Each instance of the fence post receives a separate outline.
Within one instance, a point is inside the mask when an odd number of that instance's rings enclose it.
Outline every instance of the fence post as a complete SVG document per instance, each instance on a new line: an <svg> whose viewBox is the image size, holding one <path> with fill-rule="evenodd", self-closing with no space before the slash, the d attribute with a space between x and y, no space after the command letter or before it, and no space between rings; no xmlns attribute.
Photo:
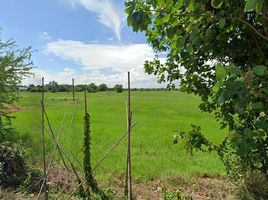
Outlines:
<svg viewBox="0 0 268 200"><path fill-rule="evenodd" d="M75 101L75 93L74 82L74 78L72 78L72 89L73 101Z"/></svg>
<svg viewBox="0 0 268 200"><path fill-rule="evenodd" d="M48 189L47 182L46 167L45 146L45 130L44 119L45 121L44 114L44 77L42 77L42 82L41 103L42 104L41 107L42 111L41 109L42 114L41 115L42 131L42 137L43 153L43 165L44 181L44 186L45 196L45 200L48 200Z"/></svg>
<svg viewBox="0 0 268 200"><path fill-rule="evenodd" d="M131 120L131 108L130 91L130 72L128 72L128 91L127 108L127 119L128 139L128 143L127 160L127 171L126 178L127 190L128 200L132 200L132 184L131 167L131 125L132 127Z"/></svg>

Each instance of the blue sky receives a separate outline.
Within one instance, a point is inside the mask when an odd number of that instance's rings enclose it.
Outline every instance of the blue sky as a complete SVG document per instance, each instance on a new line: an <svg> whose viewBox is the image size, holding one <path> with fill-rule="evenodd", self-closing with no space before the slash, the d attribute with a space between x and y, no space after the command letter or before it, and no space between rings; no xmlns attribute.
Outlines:
<svg viewBox="0 0 268 200"><path fill-rule="evenodd" d="M131 28L127 27L126 20L126 15L124 12L124 0L16 0L1 1L0 11L1 15L0 20L0 25L1 29L0 36L2 40L14 39L20 48L31 46L34 51L33 56L33 61L36 68L34 70L35 76L31 77L24 81L25 84L40 84L41 77L44 75L46 82L54 80L60 83L70 83L73 76L76 80L76 83L87 83L94 82L97 84L106 83L111 87L117 84L122 84L126 86L126 77L127 71L131 72L132 87L160 87L154 76L150 76L144 73L143 64L145 60L149 60L154 57L154 53L151 47L146 42L144 33L134 33Z"/></svg>

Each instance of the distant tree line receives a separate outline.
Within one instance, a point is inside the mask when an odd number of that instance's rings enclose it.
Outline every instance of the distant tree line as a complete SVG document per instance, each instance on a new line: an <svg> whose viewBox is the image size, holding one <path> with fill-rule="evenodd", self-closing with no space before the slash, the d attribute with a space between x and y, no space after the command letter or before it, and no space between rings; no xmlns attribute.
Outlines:
<svg viewBox="0 0 268 200"><path fill-rule="evenodd" d="M78 92L87 91L91 93L106 91L115 91L119 93L123 92L125 90L122 85L123 84L116 84L113 88L109 88L105 83L99 84L101 85L96 85L95 83L92 83L88 84L79 84L74 86L75 91ZM47 84L46 84L44 88L45 92L53 92L51 93L60 92L72 92L72 85L68 84L59 84L55 81L52 81ZM19 87L21 91L36 92L40 92L42 91L42 87L41 85L37 85L31 84L28 86ZM163 91L167 89L165 88L133 88L130 90L135 91Z"/></svg>

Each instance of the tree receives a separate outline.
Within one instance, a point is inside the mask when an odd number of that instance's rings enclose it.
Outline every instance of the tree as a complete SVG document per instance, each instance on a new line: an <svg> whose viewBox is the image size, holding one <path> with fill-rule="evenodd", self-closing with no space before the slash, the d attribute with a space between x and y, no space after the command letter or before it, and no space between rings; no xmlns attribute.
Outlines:
<svg viewBox="0 0 268 200"><path fill-rule="evenodd" d="M47 85L48 92L49 91L53 93L60 91L59 90L59 85L56 81L52 81L48 83L50 84Z"/></svg>
<svg viewBox="0 0 268 200"><path fill-rule="evenodd" d="M92 92L95 93L96 92L98 88L95 83L90 83L88 86L88 92Z"/></svg>
<svg viewBox="0 0 268 200"><path fill-rule="evenodd" d="M98 91L107 91L108 89L107 85L103 83L104 84L100 84L98 87Z"/></svg>
<svg viewBox="0 0 268 200"><path fill-rule="evenodd" d="M10 121L9 110L10 106L14 103L17 98L16 90L18 92L18 88L21 83L22 79L30 74L30 70L32 65L31 58L31 48L22 49L18 49L15 44L15 42L11 40L6 42L0 40L0 143L4 139L7 132L10 132Z"/></svg>
<svg viewBox="0 0 268 200"><path fill-rule="evenodd" d="M191 146L204 150L203 145L208 146L208 150L216 150L222 158L226 166L230 170L233 164L240 166L240 172L251 170L258 170L265 175L268 181L268 69L268 1L264 0L164 0L130 0L125 3L126 7L128 25L133 27L133 31L145 31L147 39L157 53L165 52L167 58L165 63L161 63L157 55L154 60L145 62L146 73L158 75L160 81L167 81L172 85L173 80L180 79L180 90L201 96L202 100L200 107L202 111L214 113L216 118L221 122L222 128L229 127L229 134L220 146L213 145L201 135L200 128L195 126L188 136L182 133L176 138L188 138L188 142L192 140Z"/></svg>
<svg viewBox="0 0 268 200"><path fill-rule="evenodd" d="M114 90L118 93L122 93L123 91L123 86L121 84L117 84L114 86Z"/></svg>

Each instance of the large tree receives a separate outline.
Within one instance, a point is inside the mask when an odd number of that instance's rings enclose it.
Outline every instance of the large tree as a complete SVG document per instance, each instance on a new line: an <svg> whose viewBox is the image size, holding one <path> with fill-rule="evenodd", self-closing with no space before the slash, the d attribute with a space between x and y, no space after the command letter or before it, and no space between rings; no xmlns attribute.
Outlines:
<svg viewBox="0 0 268 200"><path fill-rule="evenodd" d="M171 83L175 80L179 79L181 90L201 96L202 100L200 107L202 111L213 112L222 125L229 128L229 134L220 146L213 145L202 136L199 128L195 127L191 134L191 145L204 150L203 145L209 146L209 150L214 149L221 155L227 167L231 168L230 157L235 157L235 162L244 170L251 170L256 169L265 174L268 180L268 69L268 0L129 0L125 3L128 16L128 25L133 27L133 31L145 31L147 40L152 46L157 54L163 52L167 59L165 63L161 63L157 57L152 61L145 62L145 70L158 76L160 81L167 81ZM180 137L186 137L182 133Z"/></svg>
<svg viewBox="0 0 268 200"><path fill-rule="evenodd" d="M0 143L4 139L6 132L10 131L10 115L9 117L10 106L14 103L18 96L17 94L18 88L21 83L22 79L29 75L32 64L31 59L31 52L30 48L20 49L16 46L15 42L11 40L6 42L0 40Z"/></svg>

